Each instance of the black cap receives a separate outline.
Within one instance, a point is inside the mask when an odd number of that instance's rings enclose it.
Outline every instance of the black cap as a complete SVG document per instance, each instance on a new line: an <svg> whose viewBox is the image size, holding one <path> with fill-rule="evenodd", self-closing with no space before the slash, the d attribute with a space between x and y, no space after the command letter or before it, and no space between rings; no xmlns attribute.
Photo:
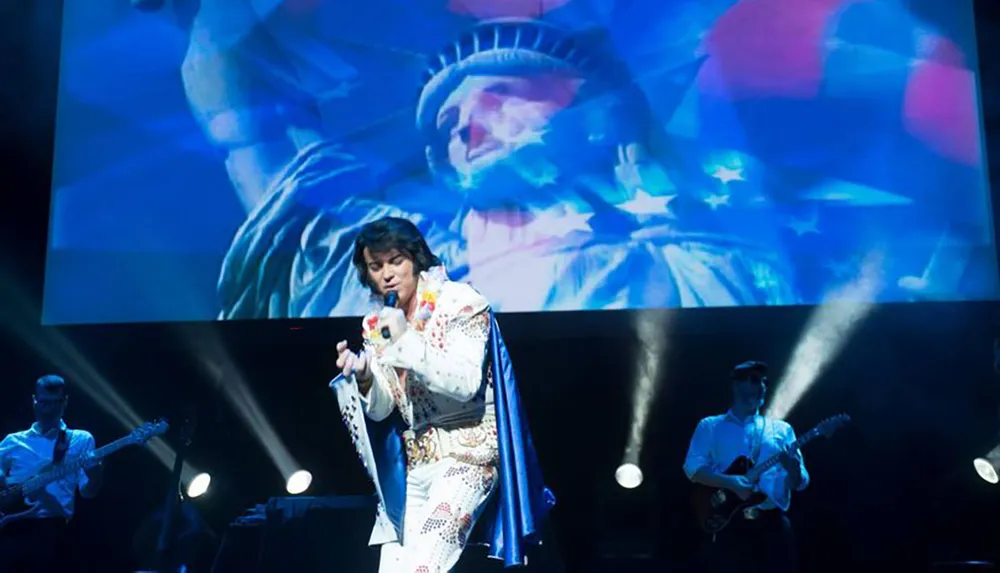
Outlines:
<svg viewBox="0 0 1000 573"><path fill-rule="evenodd" d="M768 365L761 361L750 360L739 364L734 367L731 373L731 379L734 381L750 381L761 382L766 381L768 370Z"/></svg>

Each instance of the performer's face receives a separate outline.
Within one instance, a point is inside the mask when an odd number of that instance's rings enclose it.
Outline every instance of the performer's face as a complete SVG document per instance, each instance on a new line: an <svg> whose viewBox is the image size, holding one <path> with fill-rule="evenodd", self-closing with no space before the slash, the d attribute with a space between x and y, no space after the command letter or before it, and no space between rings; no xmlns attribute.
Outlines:
<svg viewBox="0 0 1000 573"><path fill-rule="evenodd" d="M53 393L37 392L33 398L33 407L35 415L37 421L45 423L52 423L56 422L63 417L67 401L67 397L61 393L57 394Z"/></svg>
<svg viewBox="0 0 1000 573"><path fill-rule="evenodd" d="M447 153L449 162L464 179L471 179L510 157L523 148L541 145L551 119L560 111L572 105L582 81L578 78L562 74L546 73L526 76L472 76L465 79L451 94L441 107L437 120L438 131L448 140Z"/></svg>
<svg viewBox="0 0 1000 573"><path fill-rule="evenodd" d="M749 413L757 410L762 406L766 391L766 387L764 383L759 381L739 381L733 383L733 402L734 408Z"/></svg>
<svg viewBox="0 0 1000 573"><path fill-rule="evenodd" d="M395 291L399 298L400 307L406 308L406 306L411 300L417 289L417 278L412 259L395 248L385 252L372 252L366 247L363 253L366 261L369 283L374 286L377 293L384 296L388 291Z"/></svg>

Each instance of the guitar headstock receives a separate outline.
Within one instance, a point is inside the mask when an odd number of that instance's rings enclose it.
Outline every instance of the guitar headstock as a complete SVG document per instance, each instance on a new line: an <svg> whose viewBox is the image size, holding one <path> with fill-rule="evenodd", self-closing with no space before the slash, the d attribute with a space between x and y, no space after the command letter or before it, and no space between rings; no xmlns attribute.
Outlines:
<svg viewBox="0 0 1000 573"><path fill-rule="evenodd" d="M817 433L825 437L829 438L839 429L851 421L850 416L845 413L830 417L820 422L816 427Z"/></svg>
<svg viewBox="0 0 1000 573"><path fill-rule="evenodd" d="M143 444L154 437L163 435L169 430L169 424L164 420L156 420L152 422L147 422L136 428L129 434L129 441L133 444L139 445Z"/></svg>

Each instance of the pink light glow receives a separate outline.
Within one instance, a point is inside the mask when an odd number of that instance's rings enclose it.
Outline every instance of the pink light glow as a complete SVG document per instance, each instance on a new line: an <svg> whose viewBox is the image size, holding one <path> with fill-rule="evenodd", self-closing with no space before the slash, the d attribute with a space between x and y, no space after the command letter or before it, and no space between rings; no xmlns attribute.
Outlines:
<svg viewBox="0 0 1000 573"><path fill-rule="evenodd" d="M826 48L825 40L832 18L854 0L744 0L734 5L719 18L703 40L702 52L710 56L698 81L703 92L735 99L782 96L802 99L815 97L819 91L824 70Z"/></svg>
<svg viewBox="0 0 1000 573"><path fill-rule="evenodd" d="M936 37L927 59L920 61L913 69L906 89L903 107L903 121L907 130L934 150L951 159L977 167L981 160L978 114L975 80L972 72L966 68L965 58L958 47L945 38Z"/></svg>

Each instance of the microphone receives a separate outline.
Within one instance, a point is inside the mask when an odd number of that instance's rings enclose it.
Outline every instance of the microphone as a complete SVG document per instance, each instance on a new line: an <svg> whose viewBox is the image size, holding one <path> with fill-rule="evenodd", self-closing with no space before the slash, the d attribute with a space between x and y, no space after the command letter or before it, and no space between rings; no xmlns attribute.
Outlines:
<svg viewBox="0 0 1000 573"><path fill-rule="evenodd" d="M385 306L392 308L395 308L398 303L398 293L395 291L388 291L385 296ZM388 326L383 326L381 330L382 337L388 340L392 337Z"/></svg>

